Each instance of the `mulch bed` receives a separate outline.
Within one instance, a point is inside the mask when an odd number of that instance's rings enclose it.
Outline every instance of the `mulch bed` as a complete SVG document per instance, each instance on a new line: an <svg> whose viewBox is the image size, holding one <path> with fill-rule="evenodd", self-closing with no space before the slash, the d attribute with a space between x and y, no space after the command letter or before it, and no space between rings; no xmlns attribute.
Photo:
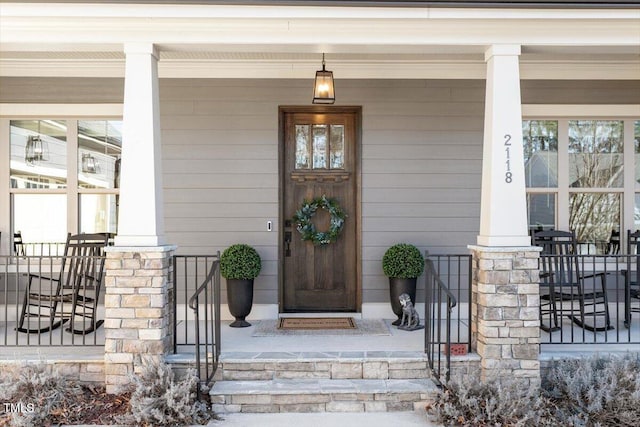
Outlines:
<svg viewBox="0 0 640 427"><path fill-rule="evenodd" d="M44 427L66 424L72 425L76 424L116 424L116 417L123 415L129 411L129 394L119 395L107 394L104 387L87 385L89 386L82 386L82 393L74 397L73 401L49 414L47 422ZM10 426L9 415L0 415L0 427Z"/></svg>

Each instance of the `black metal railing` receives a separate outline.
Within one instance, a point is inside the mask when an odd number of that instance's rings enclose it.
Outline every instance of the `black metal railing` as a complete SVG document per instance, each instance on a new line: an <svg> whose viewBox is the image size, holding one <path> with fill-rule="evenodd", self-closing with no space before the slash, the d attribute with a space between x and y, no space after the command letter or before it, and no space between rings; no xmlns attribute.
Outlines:
<svg viewBox="0 0 640 427"><path fill-rule="evenodd" d="M425 264L426 275L425 328L425 351L427 355L429 366L437 383L450 378L452 354L465 354L470 351L471 339L470 329L471 309L471 255L431 255L427 254Z"/></svg>
<svg viewBox="0 0 640 427"><path fill-rule="evenodd" d="M594 345L625 344L640 344L640 275L638 268L640 264L638 255L555 255L541 254L540 259L540 299L541 345L569 344Z"/></svg>
<svg viewBox="0 0 640 427"><path fill-rule="evenodd" d="M0 256L0 347L31 347L104 346L104 329L100 327L104 318L103 309L104 292L102 267L105 260L105 256Z"/></svg>
<svg viewBox="0 0 640 427"><path fill-rule="evenodd" d="M217 367L221 349L220 310L220 277L219 256L179 256L174 256L174 282L175 286L173 298L174 352L195 350L196 371L201 383L208 385L212 379Z"/></svg>

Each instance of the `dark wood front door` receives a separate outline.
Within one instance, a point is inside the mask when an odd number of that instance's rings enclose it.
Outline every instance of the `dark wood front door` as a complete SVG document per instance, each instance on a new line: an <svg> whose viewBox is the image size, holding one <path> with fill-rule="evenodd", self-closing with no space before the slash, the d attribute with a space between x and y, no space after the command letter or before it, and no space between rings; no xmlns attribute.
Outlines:
<svg viewBox="0 0 640 427"><path fill-rule="evenodd" d="M282 283L281 296L281 308L283 312L334 312L359 311L360 302L358 225L359 221L358 195L359 187L359 145L360 107L280 107L281 148L281 212L283 220L281 236ZM346 214L344 225L335 242L323 245L304 240L297 229L293 216L306 200L310 201L323 196L335 200ZM329 231L331 214L325 209L318 209L311 220L319 232Z"/></svg>

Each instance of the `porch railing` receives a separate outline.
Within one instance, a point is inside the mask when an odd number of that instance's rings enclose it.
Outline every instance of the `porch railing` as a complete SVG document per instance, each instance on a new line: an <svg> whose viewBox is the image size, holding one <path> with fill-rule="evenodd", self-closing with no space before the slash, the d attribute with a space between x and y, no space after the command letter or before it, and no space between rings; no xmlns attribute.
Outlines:
<svg viewBox="0 0 640 427"><path fill-rule="evenodd" d="M470 330L471 290L471 255L431 255L427 254L425 263L426 277L425 326L425 352L427 356L429 365L437 382L450 379L452 353L466 353L470 350L471 338Z"/></svg>
<svg viewBox="0 0 640 427"><path fill-rule="evenodd" d="M98 319L104 319L104 285L99 293L95 312L87 312L91 308L74 306L74 301L91 302L92 307L96 292L96 286L86 286L79 290L76 298L72 297L74 291L63 286L58 296L58 283L56 279L60 277L64 256L28 256L2 255L0 259L0 347L57 347L104 346L104 331L102 327L94 330L84 323L89 320L86 315L91 315L92 320L101 323ZM30 294L38 296L39 300L30 298L31 309L28 314L22 314L25 310L25 296L31 280ZM104 257L82 257L82 263L95 265L104 261ZM76 264L69 260L77 257L67 256L67 265ZM70 323L74 323L74 334L68 331ZM61 327L56 327L60 321L64 321ZM30 332L17 331L19 327ZM62 285L67 282L63 278Z"/></svg>
<svg viewBox="0 0 640 427"><path fill-rule="evenodd" d="M550 301L550 296L542 296L541 302L543 306L541 321L544 328L541 332L541 343L543 347L547 345L619 345L640 344L640 300L638 279L640 275L638 271L640 257L635 255L550 255L543 254L540 258L541 280L541 295L550 293L544 288L553 282L555 291L561 299ZM553 266L567 266L570 257L573 271L566 271L567 267L557 268ZM577 284L581 287L570 287Z"/></svg>
<svg viewBox="0 0 640 427"><path fill-rule="evenodd" d="M220 308L220 270L218 256L174 256L174 275L175 293L173 297L174 352L195 351L196 372L202 383L208 385L211 381L217 367L221 349Z"/></svg>

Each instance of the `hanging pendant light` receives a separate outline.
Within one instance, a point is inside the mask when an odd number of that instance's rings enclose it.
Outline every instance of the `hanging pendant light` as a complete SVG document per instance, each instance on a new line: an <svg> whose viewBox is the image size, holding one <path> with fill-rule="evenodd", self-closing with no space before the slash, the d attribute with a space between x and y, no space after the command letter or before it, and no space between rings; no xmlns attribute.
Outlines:
<svg viewBox="0 0 640 427"><path fill-rule="evenodd" d="M86 154L82 154L82 172L86 173L90 173L94 174L97 173L98 164L94 156L88 153L84 153Z"/></svg>
<svg viewBox="0 0 640 427"><path fill-rule="evenodd" d="M25 150L25 161L27 165L33 166L37 163L41 161L48 161L48 147L46 141L43 140L40 135L40 121L38 121L38 134L29 136L26 143Z"/></svg>
<svg viewBox="0 0 640 427"><path fill-rule="evenodd" d="M333 72L325 70L325 63L324 54L323 52L322 63L322 70L316 71L314 86L314 91L313 104L331 104L335 103L335 94L333 76Z"/></svg>

